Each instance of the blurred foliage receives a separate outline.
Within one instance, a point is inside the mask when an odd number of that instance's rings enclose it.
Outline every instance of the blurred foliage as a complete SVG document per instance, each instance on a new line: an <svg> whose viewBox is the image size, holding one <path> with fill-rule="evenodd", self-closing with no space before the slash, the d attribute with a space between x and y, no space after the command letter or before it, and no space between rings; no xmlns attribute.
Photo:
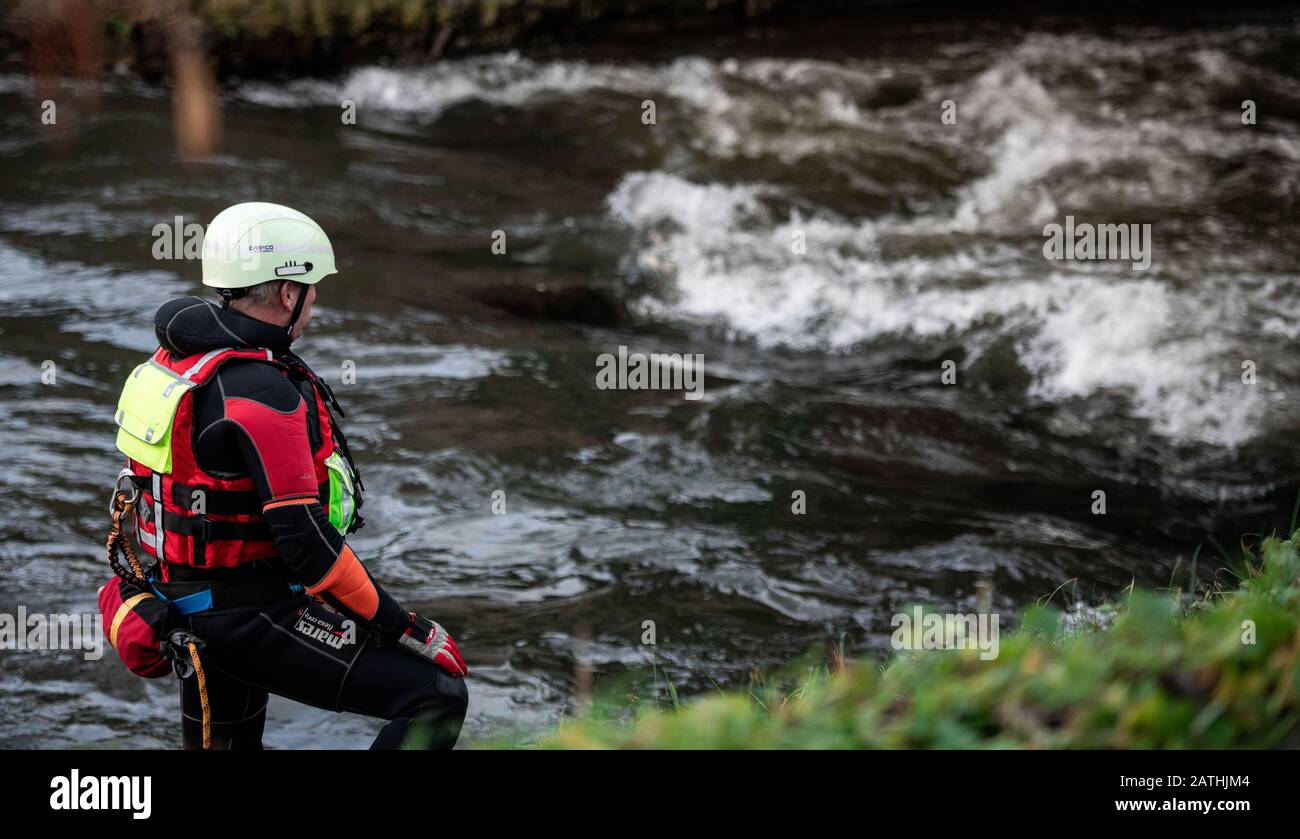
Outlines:
<svg viewBox="0 0 1300 839"><path fill-rule="evenodd" d="M654 707L619 716L605 709L564 725L538 744L548 748L1191 748L1300 746L1300 535L1288 541L1268 538L1257 552L1242 551L1239 589L1213 591L1196 600L1180 594L1132 590L1118 604L1110 629L1079 633L1065 630L1060 612L1039 606L1024 613L1017 633L1002 636L999 657L984 662L975 650L901 653L884 666L858 662L833 671L824 665L809 668L795 691L777 696L760 685L748 695L722 692L669 709ZM1244 642L1247 621L1254 622L1254 643Z"/></svg>
<svg viewBox="0 0 1300 839"><path fill-rule="evenodd" d="M450 51L466 52L510 48L539 38L562 37L596 30L646 35L683 28L741 25L781 8L824 6L811 0L0 0L0 44L15 38L20 42L32 31L31 20L51 17L71 25L99 27L110 47L105 64L149 76L167 75L166 34L171 23L182 18L200 23L217 76L320 73L378 61L419 62L438 58Z"/></svg>

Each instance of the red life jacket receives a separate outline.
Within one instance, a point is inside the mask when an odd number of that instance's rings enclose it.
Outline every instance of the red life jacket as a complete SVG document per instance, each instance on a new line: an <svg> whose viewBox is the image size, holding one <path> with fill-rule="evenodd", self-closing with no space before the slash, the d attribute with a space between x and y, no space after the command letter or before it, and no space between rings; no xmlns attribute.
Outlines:
<svg viewBox="0 0 1300 839"><path fill-rule="evenodd" d="M275 365L293 379L310 382L314 409L307 412L308 422L318 427L309 431L309 440L321 442L311 455L322 504L329 513L330 477L326 460L340 447L354 478L355 470L340 434L336 436L330 411L329 390L308 367L278 359L268 349L223 349L176 359L160 347L150 361L194 384L179 400L171 429L171 473L161 474L128 456L131 480L142 492L137 508L137 537L143 549L158 558L165 573L166 564L178 564L201 568L231 568L250 562L278 558L279 552L266 522L251 477L224 479L207 473L197 463L193 446L194 418L193 391L212 379L223 364L236 359L254 360Z"/></svg>

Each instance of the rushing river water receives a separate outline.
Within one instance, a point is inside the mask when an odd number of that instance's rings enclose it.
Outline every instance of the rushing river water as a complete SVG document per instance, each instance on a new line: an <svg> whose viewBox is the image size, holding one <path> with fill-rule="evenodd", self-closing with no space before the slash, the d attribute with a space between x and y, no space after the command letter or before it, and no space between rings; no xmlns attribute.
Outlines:
<svg viewBox="0 0 1300 839"><path fill-rule="evenodd" d="M177 162L167 92L122 81L105 82L95 105L69 104L58 130L43 125L27 80L0 76L0 563L0 612L91 612L102 581L106 489L118 466L111 416L122 377L153 347L152 312L167 297L200 292L197 262L153 260L153 227L179 216L202 223L236 201L273 200L305 210L329 231L339 257L300 352L331 381L352 361L356 383L337 385L369 493L355 549L400 601L451 626L473 667L468 739L546 725L574 706L574 638L590 629L590 660L600 674L651 666L641 622L656 621L655 665L685 693L730 685L842 638L855 655L885 651L892 615L914 603L969 612L978 580L992 581L996 608L1009 612L1072 581L1071 598L1110 598L1130 582L1163 587L1203 541L1286 527L1297 491L1300 303L1300 24L1283 16L1222 21L1199 30L1140 27L1026 32L952 25L865 31L845 25L640 54L492 55L417 69L360 68L334 80L234 84L223 93L222 151L206 162ZM0 745L165 746L179 741L174 680L142 681L107 657L0 651ZM1043 257L1043 226L1072 214L1081 223L1151 223L1152 267L1140 273L1124 262L1050 262ZM596 356L619 349L705 354L705 396L595 389ZM364 746L378 723L272 700L268 746ZM357 102L357 125L341 124L340 101ZM1257 102L1258 124L1242 125L1242 99ZM1208 579L1217 561L1207 547L1197 568ZM940 381L944 361L956 361L957 385ZM1107 515L1092 514L1094 490L1106 492ZM955 103L957 124L940 122L942 101ZM791 513L794 491L806 492L807 514ZM506 231L507 254L491 252L495 230ZM506 514L492 514L493 491L505 491ZM643 124L644 100L654 100L656 125Z"/></svg>

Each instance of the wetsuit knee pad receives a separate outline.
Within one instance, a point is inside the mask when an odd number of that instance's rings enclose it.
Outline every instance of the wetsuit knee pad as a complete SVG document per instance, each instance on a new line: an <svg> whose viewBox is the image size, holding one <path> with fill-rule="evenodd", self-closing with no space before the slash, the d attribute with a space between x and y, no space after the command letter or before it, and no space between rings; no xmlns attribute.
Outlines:
<svg viewBox="0 0 1300 839"><path fill-rule="evenodd" d="M464 677L456 677L440 670L436 674L436 678L440 683L439 689L448 700L451 708L455 710L462 719L466 715L468 708L468 689Z"/></svg>
<svg viewBox="0 0 1300 839"><path fill-rule="evenodd" d="M417 702L408 707L381 730L372 744L371 749L418 749L439 750L452 748L458 739L468 706L468 690L463 678L454 677L437 668Z"/></svg>
<svg viewBox="0 0 1300 839"><path fill-rule="evenodd" d="M468 710L468 689L463 678L453 676L439 668L434 667L432 676L401 716L410 718L414 718L432 713L446 719L457 718L463 720Z"/></svg>

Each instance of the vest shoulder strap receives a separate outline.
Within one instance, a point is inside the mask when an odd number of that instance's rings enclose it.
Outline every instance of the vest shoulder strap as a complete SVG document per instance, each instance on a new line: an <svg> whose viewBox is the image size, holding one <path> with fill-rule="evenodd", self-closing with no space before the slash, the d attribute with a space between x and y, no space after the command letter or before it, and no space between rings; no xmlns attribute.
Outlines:
<svg viewBox="0 0 1300 839"><path fill-rule="evenodd" d="M197 386L209 380L223 364L234 359L244 359L262 361L283 366L276 358L270 349L260 348L222 348L199 354L178 358L173 357L160 347L150 361L163 367L185 381Z"/></svg>

